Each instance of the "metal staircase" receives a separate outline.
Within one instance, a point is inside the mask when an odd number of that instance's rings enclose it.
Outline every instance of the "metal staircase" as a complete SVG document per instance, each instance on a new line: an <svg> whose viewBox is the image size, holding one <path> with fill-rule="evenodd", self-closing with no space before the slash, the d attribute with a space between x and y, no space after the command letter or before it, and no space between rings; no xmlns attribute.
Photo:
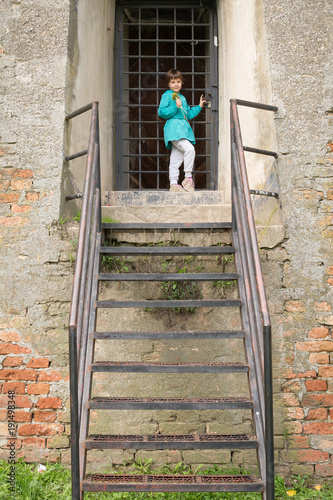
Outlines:
<svg viewBox="0 0 333 500"><path fill-rule="evenodd" d="M94 103L67 116L69 120L92 108L92 117L88 150L69 156L67 161L87 153L87 165L69 326L70 354L71 434L72 468L72 499L81 500L86 492L118 492L122 491L145 492L260 492L265 500L274 500L273 434L271 360L271 330L257 244L242 142L237 110L239 104L275 111L274 107L241 101L231 100L232 195L232 222L180 224L173 223L139 224L101 223L101 207L99 159L98 103ZM94 450L114 450L156 450L257 450L257 475L214 475L86 473L87 454ZM226 410L251 411L253 418L253 434L134 434L112 434L112 424L108 434L90 434L90 413L96 410L123 410L142 411L185 410L189 411ZM148 396L142 381L142 393L135 396L116 396L111 382L109 397L95 395L94 378L99 372L133 374L142 378L149 374L208 374L212 377L224 374L243 374L245 386L249 388L247 397L231 393L226 397L200 397L196 394L180 397ZM141 361L108 359L96 360L96 342L159 340L198 340L219 341L222 349L228 350L228 341L238 339L243 343L243 356L246 362L219 362ZM122 309L125 316L127 309L147 310L147 308L206 308L238 311L238 328L222 325L221 329L208 330L203 328L187 331L180 329L151 331L148 319L146 331L120 330L112 319L112 311ZM125 300L114 295L105 298L105 290L116 283L222 282L237 281L238 296L229 298L168 299L164 298ZM221 258L227 255L234 255L235 272L148 272L105 272L101 267L102 257L163 257L214 256ZM173 246L122 244L124 233L147 233L164 235L166 231L175 234L231 232L232 245ZM102 311L109 311L109 327L101 331L98 318ZM273 152L246 148L257 153L275 155ZM104 244L106 238L114 244Z"/></svg>

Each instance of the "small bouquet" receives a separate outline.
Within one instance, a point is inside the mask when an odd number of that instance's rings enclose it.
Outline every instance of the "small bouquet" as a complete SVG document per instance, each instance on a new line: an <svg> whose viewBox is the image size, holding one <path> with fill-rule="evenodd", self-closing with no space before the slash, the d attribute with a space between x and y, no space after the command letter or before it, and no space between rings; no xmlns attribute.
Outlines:
<svg viewBox="0 0 333 500"><path fill-rule="evenodd" d="M180 99L180 95L176 92L175 91L172 95L172 100L177 101L175 100ZM184 119L188 121L187 117L186 116L187 113L183 108L181 104L180 108L183 114L184 118Z"/></svg>

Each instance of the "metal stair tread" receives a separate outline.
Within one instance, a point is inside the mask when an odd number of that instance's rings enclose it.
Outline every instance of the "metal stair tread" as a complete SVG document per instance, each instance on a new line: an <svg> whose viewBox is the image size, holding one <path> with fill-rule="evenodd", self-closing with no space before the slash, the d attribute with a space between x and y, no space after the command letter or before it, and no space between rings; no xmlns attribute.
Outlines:
<svg viewBox="0 0 333 500"><path fill-rule="evenodd" d="M249 398L243 397L231 397L209 398L181 398L137 397L96 397L89 400L88 407L91 409L253 409L253 402Z"/></svg>
<svg viewBox="0 0 333 500"><path fill-rule="evenodd" d="M238 273L118 273L114 273L99 273L97 278L101 281L232 281L238 279Z"/></svg>
<svg viewBox="0 0 333 500"><path fill-rule="evenodd" d="M149 474L145 475L91 474L82 483L83 491L177 491L211 491L213 484L214 491L237 492L261 492L263 487L263 482L255 476L249 475L155 475ZM169 489L172 485L172 490Z"/></svg>
<svg viewBox="0 0 333 500"><path fill-rule="evenodd" d="M156 223L152 222L150 223L102 223L102 229L133 230L143 230L177 229L191 230L206 229L232 229L232 222L224 222L190 223Z"/></svg>
<svg viewBox="0 0 333 500"><path fill-rule="evenodd" d="M128 301L100 300L95 303L98 308L155 308L192 307L241 307L241 299L212 299L210 300L154 300L132 301Z"/></svg>
<svg viewBox="0 0 333 500"><path fill-rule="evenodd" d="M110 247L101 247L100 253L104 254L121 255L127 256L130 255L206 255L233 254L236 249L232 246L219 246L199 247L179 246L175 247L147 246L120 246Z"/></svg>
<svg viewBox="0 0 333 500"><path fill-rule="evenodd" d="M122 339L127 340L150 339L148 340L157 339L231 339L244 339L244 331L238 330L222 330L220 331L206 331L208 332L199 331L153 332L140 332L132 331L110 332L95 332L93 337L97 340L103 340Z"/></svg>
<svg viewBox="0 0 333 500"><path fill-rule="evenodd" d="M249 369L248 365L241 363L201 363L197 362L185 363L173 363L151 362L115 361L97 361L91 365L92 372L163 372L186 373L195 373L199 372L206 373L248 373Z"/></svg>
<svg viewBox="0 0 333 500"><path fill-rule="evenodd" d="M89 435L85 442L86 449L134 449L227 449L256 449L258 445L255 436L246 434L208 434L200 435L196 434L170 435L155 434L151 435L113 435L96 434Z"/></svg>

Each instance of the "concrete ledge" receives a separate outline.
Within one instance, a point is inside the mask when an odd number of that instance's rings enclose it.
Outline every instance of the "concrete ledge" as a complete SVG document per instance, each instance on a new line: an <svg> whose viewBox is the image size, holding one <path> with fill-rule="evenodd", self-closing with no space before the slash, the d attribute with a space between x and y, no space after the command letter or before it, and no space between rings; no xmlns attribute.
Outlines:
<svg viewBox="0 0 333 500"><path fill-rule="evenodd" d="M168 191L160 191L156 190L148 191L110 191L104 193L103 205L108 206L143 206L168 205L172 206L187 205L222 205L226 204L225 193L224 191L209 191L205 190L201 191L178 193L171 193Z"/></svg>

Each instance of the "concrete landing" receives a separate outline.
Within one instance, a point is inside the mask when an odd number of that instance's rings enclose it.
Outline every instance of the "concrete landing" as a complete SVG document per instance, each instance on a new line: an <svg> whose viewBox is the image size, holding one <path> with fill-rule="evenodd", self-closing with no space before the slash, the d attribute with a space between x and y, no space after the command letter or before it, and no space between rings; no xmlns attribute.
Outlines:
<svg viewBox="0 0 333 500"><path fill-rule="evenodd" d="M225 201L225 196L224 191L197 191L190 193L171 193L168 191L158 191L130 191L106 192L104 196L103 207L103 217L108 216L119 222L227 222L231 221L231 205Z"/></svg>

